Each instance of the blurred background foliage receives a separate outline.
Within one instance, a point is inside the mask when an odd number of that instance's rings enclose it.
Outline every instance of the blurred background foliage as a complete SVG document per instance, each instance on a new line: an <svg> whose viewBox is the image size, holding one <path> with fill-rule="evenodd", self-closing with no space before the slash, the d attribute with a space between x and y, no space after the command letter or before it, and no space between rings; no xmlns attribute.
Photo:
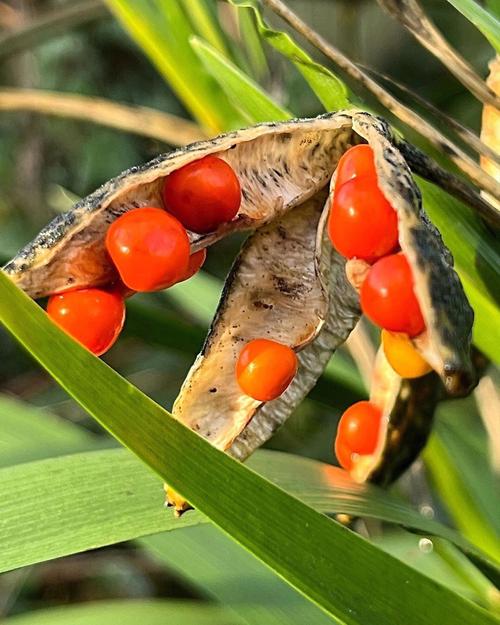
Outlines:
<svg viewBox="0 0 500 625"><path fill-rule="evenodd" d="M0 2L0 88L40 89L102 98L130 105L149 107L195 122L192 131L202 136L249 123L248 115L228 93L234 85L222 82L219 88L210 70L232 79L219 69L222 57L260 86L255 92L255 106L269 106L301 116L313 116L323 111L318 99L295 66L260 39L252 11L216 1L142 2L111 1L13 0ZM301 616L302 599L217 531L205 526L162 535L101 549L13 571L0 577L0 617L11 616L13 623L102 623L142 619L146 623L289 623L293 612L297 622L312 622ZM147 160L176 145L90 122L20 111L0 111L0 262L6 261L52 217L125 168ZM425 515L453 526L492 557L498 558L498 432L490 418L485 429L476 397L442 404L435 433L424 455L399 483L396 489ZM208 327L224 278L243 238L237 236L212 247L203 271L191 281L163 293L136 296L130 306L125 334L105 359L114 368L165 407L170 407ZM288 5L352 60L401 82L446 113L479 132L482 107L452 75L373 0L288 0ZM67 440L58 448L56 430L74 426L92 439L75 441L73 451L114 445L98 426L23 352L8 334L0 329L0 451L3 467L68 451ZM367 393L348 350L342 350L334 357L323 380L267 446L331 463L335 462L331 446L340 412ZM360 523L359 530L381 547L485 606L498 606L498 592L469 561L448 545L373 520ZM484 78L493 53L487 40L446 1L430 0L423 3L437 25ZM97 611L57 612L57 606L110 599ZM384 112L375 99L347 79L347 83L361 105ZM35 421L54 425L54 431L42 446L32 439ZM482 387L479 403L490 404L495 395L491 380ZM277 592L286 610L273 606L268 587ZM12 36L28 28L27 40L19 44ZM42 608L55 610L34 618L25 613ZM286 27L266 11L266 20L282 30ZM407 94L400 97L418 112L421 107ZM318 611L314 623L332 622ZM149 600L143 605L124 602L131 599ZM50 24L30 31L30 24ZM191 46L190 36L201 38ZM220 613L217 603L229 608Z"/></svg>

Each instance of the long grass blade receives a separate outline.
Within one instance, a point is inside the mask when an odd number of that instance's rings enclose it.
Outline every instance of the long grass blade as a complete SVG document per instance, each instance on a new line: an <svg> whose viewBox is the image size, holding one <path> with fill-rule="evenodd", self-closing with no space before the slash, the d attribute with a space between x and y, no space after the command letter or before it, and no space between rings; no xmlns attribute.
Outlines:
<svg viewBox="0 0 500 625"><path fill-rule="evenodd" d="M477 27L490 42L495 49L497 53L500 53L500 22L498 18L500 11L500 6L498 2L491 7L491 10L494 11L496 6L496 16L489 12L474 0L447 0L473 24Z"/></svg>
<svg viewBox="0 0 500 625"><path fill-rule="evenodd" d="M234 104L245 114L247 108L251 108L253 112L252 120L247 117L247 122L263 122L271 120L286 120L293 116L282 107L275 103L254 81L207 43L195 36L191 40L192 47L207 70L219 83L221 87Z"/></svg>
<svg viewBox="0 0 500 625"><path fill-rule="evenodd" d="M78 453L18 464L0 469L2 484L0 543L0 572L83 551L153 534L208 522L206 517L193 510L176 520L172 511L163 509L161 488L155 475L130 453L119 448ZM494 562L452 530L437 522L424 518L403 501L374 486L356 484L341 470L325 464L278 452L258 451L249 461L250 467L315 509L329 515L345 514L384 521L404 526L415 532L447 538L471 558L493 579L500 580L500 572ZM67 452L75 452L73 445L66 443ZM39 523L42 508L47 522ZM23 518L23 526L19 527L19 518ZM111 489L109 476L113 476Z"/></svg>
<svg viewBox="0 0 500 625"><path fill-rule="evenodd" d="M212 46L225 56L229 55L227 47L222 33L205 1L206 0L184 0L183 5L184 9L188 15L198 35L204 39Z"/></svg>
<svg viewBox="0 0 500 625"><path fill-rule="evenodd" d="M242 625L242 621L222 608L212 604L190 601L172 601L154 599L150 600L110 600L55 607L16 615L3 620L6 625L73 625L109 625L117 623L121 625L136 625L141 622L150 625L164 625L178 623L185 625Z"/></svg>
<svg viewBox="0 0 500 625"><path fill-rule="evenodd" d="M289 34L270 28L265 22L255 3L250 0L230 0L233 5L240 7L240 11L253 10L259 31L264 40L284 56L294 63L327 111L332 111L350 107L346 85L331 71L319 64L314 62L306 52L296 44Z"/></svg>
<svg viewBox="0 0 500 625"><path fill-rule="evenodd" d="M350 623L385 623L397 617L412 625L429 625L446 620L451 625L467 622L471 625L497 622L492 615L370 546L366 541L301 502L218 450L176 421L164 410L62 332L48 320L44 312L0 273L0 319L20 341L82 405L97 420L212 521L329 614ZM332 563L332 559L343 562L350 574L346 576ZM364 602L367 592L371 592L374 601ZM107 509L107 514L115 515L114 509ZM54 517L46 520L50 528ZM112 473L106 472L106 484ZM383 579L378 573L384 569Z"/></svg>

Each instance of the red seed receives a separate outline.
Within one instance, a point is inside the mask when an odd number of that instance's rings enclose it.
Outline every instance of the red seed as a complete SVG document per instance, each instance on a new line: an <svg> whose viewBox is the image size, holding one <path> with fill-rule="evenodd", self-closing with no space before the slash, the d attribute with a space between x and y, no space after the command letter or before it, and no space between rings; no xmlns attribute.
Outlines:
<svg viewBox="0 0 500 625"><path fill-rule="evenodd" d="M110 225L106 237L106 248L120 275L121 279L126 286L135 291L153 291L166 288L183 279L189 269L190 245L186 230L177 219L162 209L154 207L144 207L127 212Z"/></svg>
<svg viewBox="0 0 500 625"><path fill-rule="evenodd" d="M88 288L50 296L47 307L47 314L58 326L93 353L98 356L104 353L112 346L119 336L125 320L125 308L123 298L115 292L110 292L94 288Z"/></svg>
<svg viewBox="0 0 500 625"><path fill-rule="evenodd" d="M244 393L259 401L270 401L280 396L286 389L293 379L297 371L298 363L296 353L289 347L277 342L266 339L257 339L249 342L241 351L236 366L236 375L239 384Z"/></svg>
<svg viewBox="0 0 500 625"><path fill-rule="evenodd" d="M371 176L362 178L355 178L345 183L335 191L328 221L328 231L331 242L339 253L348 258L357 258L372 262L394 251L398 246L398 225L397 214L380 190L375 177Z"/></svg>
<svg viewBox="0 0 500 625"><path fill-rule="evenodd" d="M166 178L163 191L163 195L165 206L187 229L197 233L206 233L216 230L219 225L231 221L237 214L241 201L241 191L239 181L231 166L223 160L214 156L207 156L175 171Z"/></svg>
<svg viewBox="0 0 500 625"><path fill-rule="evenodd" d="M377 177L373 151L371 147L367 144L360 144L348 149L341 158L337 166L336 173L335 187L339 188L345 183L356 178L371 177Z"/></svg>
<svg viewBox="0 0 500 625"><path fill-rule="evenodd" d="M377 445L382 415L380 409L369 401L360 401L349 407L342 415L338 425L336 441L341 448L345 448L353 452L361 455L372 454L375 450Z"/></svg>
<svg viewBox="0 0 500 625"><path fill-rule="evenodd" d="M413 279L411 269L405 256L400 253L385 257L377 261L370 269L361 287L360 298L362 311L377 325L389 331L406 333L411 337L419 335L425 328L425 324L413 286Z"/></svg>

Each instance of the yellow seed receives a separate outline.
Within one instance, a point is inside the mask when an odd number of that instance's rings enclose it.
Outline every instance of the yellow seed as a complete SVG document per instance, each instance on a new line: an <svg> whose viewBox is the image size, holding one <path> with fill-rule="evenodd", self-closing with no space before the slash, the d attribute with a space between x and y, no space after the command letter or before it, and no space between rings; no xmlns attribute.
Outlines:
<svg viewBox="0 0 500 625"><path fill-rule="evenodd" d="M415 378L420 377L430 372L432 368L429 365L416 350L408 336L404 334L390 332L383 329L381 335L384 352L389 363L397 374L404 378Z"/></svg>

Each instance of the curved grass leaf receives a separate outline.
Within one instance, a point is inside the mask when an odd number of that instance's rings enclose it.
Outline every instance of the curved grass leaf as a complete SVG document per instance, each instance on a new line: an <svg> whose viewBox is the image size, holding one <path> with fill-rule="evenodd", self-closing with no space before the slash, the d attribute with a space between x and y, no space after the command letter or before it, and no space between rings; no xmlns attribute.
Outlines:
<svg viewBox="0 0 500 625"><path fill-rule="evenodd" d="M472 625L498 622L492 615L373 547L365 540L303 503L213 447L206 441L174 419L158 405L59 330L36 304L0 273L0 320L65 389L99 422L207 517L330 615L353 625L386 623L398 618L409 625L433 624L445 621L450 625L466 623ZM54 517L41 518L39 514L36 524L53 525ZM344 563L341 569L331 564L335 561ZM104 478L109 485L111 473Z"/></svg>
<svg viewBox="0 0 500 625"><path fill-rule="evenodd" d="M249 64L254 74L257 78L262 78L268 76L269 70L266 56L262 46L261 39L252 15L251 10L244 8L234 8L239 29L240 36L245 49Z"/></svg>
<svg viewBox="0 0 500 625"><path fill-rule="evenodd" d="M192 601L171 601L154 599L156 600L122 600L93 602L45 609L13 616L2 621L7 625L69 625L108 625L116 623L123 625L137 625L137 623L147 623L147 625L167 625L177 623L186 625L242 625L242 621L222 608L211 604Z"/></svg>
<svg viewBox="0 0 500 625"><path fill-rule="evenodd" d="M156 67L166 79L189 110L202 125L213 132L219 132L230 127L240 127L242 120L225 95L208 75L189 45L189 39L193 31L179 3L143 0L136 0L132 3L125 0L105 0L108 6Z"/></svg>
<svg viewBox="0 0 500 625"><path fill-rule="evenodd" d="M47 411L29 405L23 402L0 395L0 467L21 463L64 454L93 450L99 448L102 444L97 437L79 427L74 425Z"/></svg>
<svg viewBox="0 0 500 625"><path fill-rule="evenodd" d="M222 54L228 56L228 51L222 33L209 8L205 0L183 0L183 6L191 22L199 35L207 41Z"/></svg>
<svg viewBox="0 0 500 625"><path fill-rule="evenodd" d="M201 521L201 515L197 512L176 520L170 511L164 511L161 485L155 475L130 454L123 450L107 450L79 454L24 464L0 470L2 476L0 508L0 571L4 572L19 567L131 539L152 533L181 528Z"/></svg>
<svg viewBox="0 0 500 625"><path fill-rule="evenodd" d="M8 467L0 470L1 493L0 508L2 523L0 527L0 572L39 562L160 532L207 522L206 517L193 510L176 520L171 510L163 510L161 488L158 480L144 465L124 450L115 449L81 453ZM443 537L451 541L482 566L490 576L494 574L494 565L455 532L436 522L425 518L402 501L374 486L356 484L340 469L311 460L277 452L259 451L248 461L250 467L312 507L331 516L341 513L395 523L419 533ZM40 522L41 514L47 522Z"/></svg>
<svg viewBox="0 0 500 625"><path fill-rule="evenodd" d="M140 543L159 561L184 578L192 585L234 612L243 619L246 625L332 625L335 621L285 583L251 555L213 526L205 525L187 528L182 532L166 532L141 539Z"/></svg>
<svg viewBox="0 0 500 625"><path fill-rule="evenodd" d="M255 123L273 120L279 121L289 119L292 115L273 101L253 80L210 45L197 37L191 37L191 44L193 49L206 69L219 84L233 104L245 115L247 122ZM251 109L252 113L251 117L246 114L247 109Z"/></svg>
<svg viewBox="0 0 500 625"><path fill-rule="evenodd" d="M308 54L286 33L269 28L263 19L255 3L250 0L229 0L234 6L253 10L257 21L257 26L262 37L274 48L280 53L294 63L297 68L327 111L333 111L351 106L350 105L347 88L343 82L332 72L323 66L314 62Z"/></svg>
<svg viewBox="0 0 500 625"><path fill-rule="evenodd" d="M489 41L498 53L500 53L500 21L474 0L446 0L469 20Z"/></svg>

